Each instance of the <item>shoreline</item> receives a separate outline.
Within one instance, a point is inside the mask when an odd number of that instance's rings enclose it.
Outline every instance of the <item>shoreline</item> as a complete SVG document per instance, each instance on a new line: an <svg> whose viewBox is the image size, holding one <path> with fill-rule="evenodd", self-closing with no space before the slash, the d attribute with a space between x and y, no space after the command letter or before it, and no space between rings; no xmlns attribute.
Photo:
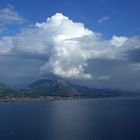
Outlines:
<svg viewBox="0 0 140 140"><path fill-rule="evenodd" d="M137 97L140 98L140 96L118 96L102 97L90 97L86 96L82 97L81 96L77 97L68 97L54 96L56 97L52 96L47 96L43 97L45 96L41 96L39 97L12 97L0 98L0 104L5 103L25 103L36 102L40 102L55 101L70 100L86 99L125 99L123 98L127 99L128 97L128 99L132 98L132 99Z"/></svg>
<svg viewBox="0 0 140 140"><path fill-rule="evenodd" d="M43 97L45 96L41 96L39 97L14 97L0 98L0 104L3 103L24 103L28 102L26 103L31 102L36 102L47 101L45 102L49 101L52 101L65 100L80 99L88 99L88 97L68 97L54 96L56 97L52 96L47 96Z"/></svg>

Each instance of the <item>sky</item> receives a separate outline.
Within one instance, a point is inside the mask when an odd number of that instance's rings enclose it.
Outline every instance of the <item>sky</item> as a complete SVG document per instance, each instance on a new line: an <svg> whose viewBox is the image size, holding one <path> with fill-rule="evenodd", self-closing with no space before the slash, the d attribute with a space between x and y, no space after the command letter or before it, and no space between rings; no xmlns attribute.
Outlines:
<svg viewBox="0 0 140 140"><path fill-rule="evenodd" d="M37 1L29 0L22 0L18 1L10 0L0 0L0 82L3 82L13 86L19 87L24 86L37 79L55 77L63 78L75 83L95 88L111 88L140 91L140 23L139 15L140 11L140 0L66 0L35 0Z"/></svg>

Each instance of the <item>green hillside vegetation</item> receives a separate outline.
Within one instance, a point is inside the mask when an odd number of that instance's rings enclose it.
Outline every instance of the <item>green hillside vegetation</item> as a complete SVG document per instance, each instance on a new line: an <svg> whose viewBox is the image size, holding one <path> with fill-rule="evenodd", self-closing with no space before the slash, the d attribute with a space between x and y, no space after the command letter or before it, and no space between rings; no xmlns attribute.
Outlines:
<svg viewBox="0 0 140 140"><path fill-rule="evenodd" d="M17 96L17 92L13 89L7 85L3 83L0 83L0 97L11 96Z"/></svg>

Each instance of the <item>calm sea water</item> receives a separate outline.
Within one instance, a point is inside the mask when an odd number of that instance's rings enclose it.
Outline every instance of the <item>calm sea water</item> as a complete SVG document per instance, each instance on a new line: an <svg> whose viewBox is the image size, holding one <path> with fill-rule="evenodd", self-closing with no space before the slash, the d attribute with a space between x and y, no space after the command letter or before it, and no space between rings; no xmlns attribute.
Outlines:
<svg viewBox="0 0 140 140"><path fill-rule="evenodd" d="M26 103L4 104L0 104L0 140L140 140L140 99L136 98L134 99L88 99L80 100L50 101L46 102Z"/></svg>

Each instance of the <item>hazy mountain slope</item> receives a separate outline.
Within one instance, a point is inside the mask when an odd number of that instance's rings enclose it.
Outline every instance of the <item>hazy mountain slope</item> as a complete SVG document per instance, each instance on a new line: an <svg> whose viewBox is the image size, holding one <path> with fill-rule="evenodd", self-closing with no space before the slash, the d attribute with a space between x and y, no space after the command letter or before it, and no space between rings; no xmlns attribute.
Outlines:
<svg viewBox="0 0 140 140"><path fill-rule="evenodd" d="M56 96L73 96L78 94L75 90L67 81L63 80L43 80L45 79L36 81L28 86L22 91L25 95L37 96L41 95L39 96L43 95Z"/></svg>
<svg viewBox="0 0 140 140"><path fill-rule="evenodd" d="M31 96L47 96L45 95L52 96L82 96L103 97L124 96L129 95L133 95L130 93L125 91L114 89L94 89L78 85L71 84L71 83L66 81L66 80L61 79L57 80L50 80L42 79L34 82L25 88L22 92L24 95Z"/></svg>
<svg viewBox="0 0 140 140"><path fill-rule="evenodd" d="M9 96L16 96L17 94L17 92L13 89L11 88L7 85L3 83L0 83L0 97Z"/></svg>

